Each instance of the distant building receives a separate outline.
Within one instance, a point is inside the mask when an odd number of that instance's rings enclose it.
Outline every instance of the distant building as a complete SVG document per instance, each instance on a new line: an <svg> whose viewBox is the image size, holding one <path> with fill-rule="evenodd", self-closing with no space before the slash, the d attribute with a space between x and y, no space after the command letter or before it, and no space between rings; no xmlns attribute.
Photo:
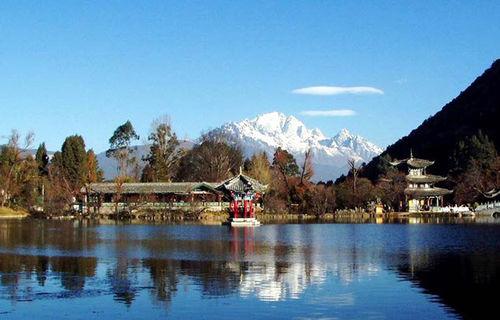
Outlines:
<svg viewBox="0 0 500 320"><path fill-rule="evenodd" d="M91 183L80 189L83 197L83 211L102 214L114 213L118 204L118 211L140 209L194 210L220 211L230 208L232 213L237 216L249 216L254 214L256 204L264 193L267 187L256 180L240 173L239 175L225 181L217 183L197 182L169 182L147 183L126 183L118 184L114 182Z"/></svg>
<svg viewBox="0 0 500 320"><path fill-rule="evenodd" d="M412 152L410 152L410 158L402 160L397 160L390 162L393 166L407 165L408 173L406 177L408 184L407 188L404 190L408 212L415 212L439 211L443 204L443 196L451 193L454 191L443 188L435 187L434 184L446 180L446 177L428 174L426 172L426 168L435 163L433 161L422 159L414 158Z"/></svg>

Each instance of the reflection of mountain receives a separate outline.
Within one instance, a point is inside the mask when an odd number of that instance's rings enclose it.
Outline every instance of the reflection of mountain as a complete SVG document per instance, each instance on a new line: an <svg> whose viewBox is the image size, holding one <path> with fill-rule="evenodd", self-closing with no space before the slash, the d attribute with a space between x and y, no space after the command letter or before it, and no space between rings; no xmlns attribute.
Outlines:
<svg viewBox="0 0 500 320"><path fill-rule="evenodd" d="M247 271L242 274L239 290L242 296L255 295L259 300L272 301L284 300L289 298L298 299L307 287L311 285L318 285L324 282L326 278L326 265L307 265L300 263L285 264L273 264L269 265L265 264L252 264Z"/></svg>

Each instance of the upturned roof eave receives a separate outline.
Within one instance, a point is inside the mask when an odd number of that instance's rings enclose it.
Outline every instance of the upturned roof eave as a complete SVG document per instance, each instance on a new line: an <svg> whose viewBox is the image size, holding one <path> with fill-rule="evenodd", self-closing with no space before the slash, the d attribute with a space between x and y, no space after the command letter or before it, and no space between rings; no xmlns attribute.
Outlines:
<svg viewBox="0 0 500 320"><path fill-rule="evenodd" d="M443 188L434 187L432 188L406 188L404 191L405 195L409 195L418 197L435 196L442 196L453 193L453 190L451 190Z"/></svg>

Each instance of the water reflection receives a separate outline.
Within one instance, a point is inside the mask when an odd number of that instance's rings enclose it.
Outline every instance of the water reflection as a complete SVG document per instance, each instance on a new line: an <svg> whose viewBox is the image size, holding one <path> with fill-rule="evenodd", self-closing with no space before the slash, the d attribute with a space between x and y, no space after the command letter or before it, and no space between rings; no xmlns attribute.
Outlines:
<svg viewBox="0 0 500 320"><path fill-rule="evenodd" d="M411 281L425 292L434 296L451 310L465 318L478 318L489 317L496 311L497 291L500 286L500 279L498 251L466 254L456 254L452 253L440 255L429 253L418 256L413 256L410 264L398 266L397 271L406 279Z"/></svg>
<svg viewBox="0 0 500 320"><path fill-rule="evenodd" d="M494 310L494 290L499 287L500 256L498 226L490 225L278 225L256 228L235 228L196 226L100 226L77 223L0 221L0 313L4 301L18 302L73 298L63 303L69 308L83 297L111 297L117 305L125 305L127 310L150 303L174 314L180 310L181 299L193 298L244 301L247 307L264 312L270 307L264 303L294 303L302 306L296 309L283 306L279 311L288 317L310 316L319 312L344 317L374 314L388 318L398 318L400 308L404 308L404 302L413 303L412 312L419 308L422 315L472 318ZM200 314L201 310L193 304L190 315ZM150 297L149 302L139 298L145 294ZM214 311L213 318L221 315Z"/></svg>

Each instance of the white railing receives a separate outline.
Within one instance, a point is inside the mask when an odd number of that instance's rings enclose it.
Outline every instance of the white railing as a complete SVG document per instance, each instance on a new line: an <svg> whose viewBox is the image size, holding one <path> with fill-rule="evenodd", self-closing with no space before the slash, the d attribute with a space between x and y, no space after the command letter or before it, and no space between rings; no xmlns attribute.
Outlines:
<svg viewBox="0 0 500 320"><path fill-rule="evenodd" d="M463 205L459 206L455 205L456 206L451 206L441 207L439 211L435 211L436 212L449 213L461 213L470 212L470 211L469 207ZM437 208L435 209L437 210Z"/></svg>
<svg viewBox="0 0 500 320"><path fill-rule="evenodd" d="M493 201L491 202L483 203L479 205L476 207L476 211L487 210L489 209L500 208L500 201Z"/></svg>

